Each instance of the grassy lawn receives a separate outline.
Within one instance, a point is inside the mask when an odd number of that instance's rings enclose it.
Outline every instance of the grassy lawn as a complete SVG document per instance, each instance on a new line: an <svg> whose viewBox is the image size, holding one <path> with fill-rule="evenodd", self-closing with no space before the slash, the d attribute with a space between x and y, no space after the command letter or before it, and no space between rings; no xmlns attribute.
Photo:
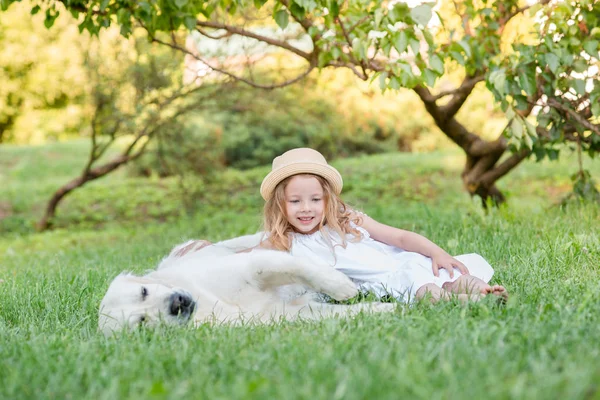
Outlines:
<svg viewBox="0 0 600 400"><path fill-rule="evenodd" d="M487 214L462 191L459 175L463 163L460 153L392 154L333 161L345 178L345 199L382 222L420 232L454 254L477 252L487 258L497 271L492 282L504 284L512 295L506 307L497 307L491 300L463 307L456 304L401 306L391 315L363 315L354 319L239 327L217 326L132 332L108 339L96 332L98 305L111 279L122 270L141 272L152 268L178 242L192 237L218 240L258 230L262 203L257 189L268 167L242 172L229 170L214 183L198 191L195 213L181 211L181 192L175 179L142 179L129 176L125 170L87 186L66 200L59 210L56 230L37 234L31 228L52 191L80 172L84 141L33 148L0 147L0 259L0 399L126 399L152 398L234 399L241 398L280 399L516 398L527 399L600 399L600 279L600 211L597 205L572 205L564 209L554 206L569 189L568 177L576 168L576 159L568 156L559 163L526 163L500 183L510 205ZM598 180L600 165L585 161Z"/></svg>

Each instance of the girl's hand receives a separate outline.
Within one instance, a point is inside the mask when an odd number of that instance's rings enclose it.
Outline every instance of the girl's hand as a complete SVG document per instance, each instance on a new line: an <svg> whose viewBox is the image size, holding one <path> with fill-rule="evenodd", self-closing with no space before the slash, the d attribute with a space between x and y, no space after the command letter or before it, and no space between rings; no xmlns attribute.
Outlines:
<svg viewBox="0 0 600 400"><path fill-rule="evenodd" d="M181 248L176 251L173 255L176 257L181 257L188 253L189 252L194 252L199 250L207 246L212 245L212 243L208 241L204 240L193 240L195 241L191 241L187 244Z"/></svg>
<svg viewBox="0 0 600 400"><path fill-rule="evenodd" d="M442 268L447 270L451 278L455 277L454 276L454 268L456 268L464 275L468 275L469 272L465 265L461 262L452 257L448 254L444 252L445 253L438 253L432 256L432 269L435 276L439 278L439 269Z"/></svg>

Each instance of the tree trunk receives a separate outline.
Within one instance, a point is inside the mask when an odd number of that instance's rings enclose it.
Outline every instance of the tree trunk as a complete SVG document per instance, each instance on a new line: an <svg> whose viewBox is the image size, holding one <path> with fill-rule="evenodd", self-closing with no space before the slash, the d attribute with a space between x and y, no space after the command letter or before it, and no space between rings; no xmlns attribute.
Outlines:
<svg viewBox="0 0 600 400"><path fill-rule="evenodd" d="M2 142L4 141L6 132L12 127L14 121L10 117L8 121L4 123L0 123L0 143L4 143Z"/></svg>
<svg viewBox="0 0 600 400"><path fill-rule="evenodd" d="M133 156L120 156L105 164L98 167L86 170L80 177L76 178L59 188L53 195L47 205L45 213L37 225L38 231L43 231L51 228L58 204L70 193L74 190L85 185L87 183L106 175L121 166L136 158L141 153L138 153Z"/></svg>
<svg viewBox="0 0 600 400"><path fill-rule="evenodd" d="M52 227L52 221L55 216L57 207L60 201L71 192L77 188L83 186L87 181L83 177L79 177L75 179L64 185L55 192L46 206L46 210L44 215L37 225L38 231L44 231Z"/></svg>
<svg viewBox="0 0 600 400"><path fill-rule="evenodd" d="M456 120L455 116L470 94L476 84L482 80L482 76L467 76L460 87L451 93L451 100L443 106L436 105L436 101L442 97L432 95L428 89L423 87L416 86L413 90L418 94L435 123L446 136L463 149L467 157L464 170L461 175L466 190L472 195L480 197L484 209L490 204L497 206L505 202L505 197L495 185L498 180L509 172L531 153L528 149L522 150L512 155L500 164L498 162L508 148L506 140L501 136L494 141L487 141L469 131L460 123Z"/></svg>

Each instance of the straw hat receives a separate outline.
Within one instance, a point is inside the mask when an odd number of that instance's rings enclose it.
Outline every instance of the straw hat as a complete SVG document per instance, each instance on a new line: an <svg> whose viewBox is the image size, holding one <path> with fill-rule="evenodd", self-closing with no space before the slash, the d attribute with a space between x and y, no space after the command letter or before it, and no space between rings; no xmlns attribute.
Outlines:
<svg viewBox="0 0 600 400"><path fill-rule="evenodd" d="M268 200L272 195L273 191L277 185L286 178L294 175L306 173L320 176L327 180L336 194L340 194L343 186L343 181L339 172L334 168L328 165L323 155L317 151L309 148L297 148L288 151L277 157L273 161L272 170L264 179L261 185L260 192L263 199Z"/></svg>

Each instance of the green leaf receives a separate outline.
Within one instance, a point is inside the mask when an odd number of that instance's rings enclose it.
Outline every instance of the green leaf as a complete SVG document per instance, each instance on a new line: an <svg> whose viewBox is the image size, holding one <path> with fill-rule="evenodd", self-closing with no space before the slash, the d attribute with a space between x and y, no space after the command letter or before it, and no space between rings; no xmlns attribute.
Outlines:
<svg viewBox="0 0 600 400"><path fill-rule="evenodd" d="M31 9L30 14L33 15L37 14L41 9L42 8L38 5L37 5Z"/></svg>
<svg viewBox="0 0 600 400"><path fill-rule="evenodd" d="M238 3L234 1L232 1L228 7L227 9L227 13L232 16L236 14L237 9L238 5Z"/></svg>
<svg viewBox="0 0 600 400"><path fill-rule="evenodd" d="M506 76L504 70L496 70L491 73L489 79L490 83L493 87L500 95L504 95L506 90L505 88L506 80Z"/></svg>
<svg viewBox="0 0 600 400"><path fill-rule="evenodd" d="M582 59L577 59L573 64L573 69L575 72L582 73L587 72L590 67L586 61Z"/></svg>
<svg viewBox="0 0 600 400"><path fill-rule="evenodd" d="M335 0L331 0L329 9L330 13L334 18L339 16L339 5L337 1Z"/></svg>
<svg viewBox="0 0 600 400"><path fill-rule="evenodd" d="M458 42L464 51L466 55L466 56L470 58L472 54L470 46L468 42L464 39L463 39Z"/></svg>
<svg viewBox="0 0 600 400"><path fill-rule="evenodd" d="M432 34L428 30L424 30L423 33L423 35L430 48L433 48L434 46L434 38Z"/></svg>
<svg viewBox="0 0 600 400"><path fill-rule="evenodd" d="M48 29L52 27L57 17L59 16L60 12L51 9L47 9L49 10L46 10L46 16L44 22L44 26Z"/></svg>
<svg viewBox="0 0 600 400"><path fill-rule="evenodd" d="M420 50L420 43L418 40L414 39L410 39L409 42L410 46L412 50L415 55L419 54Z"/></svg>
<svg viewBox="0 0 600 400"><path fill-rule="evenodd" d="M391 77L390 78L389 87L394 90L397 90L401 87L400 82L398 78L394 76L393 76Z"/></svg>
<svg viewBox="0 0 600 400"><path fill-rule="evenodd" d="M399 76L400 82L403 87L407 87L414 83L415 77L412 71L412 67L408 64L403 62L399 63L398 64L399 69L400 67Z"/></svg>
<svg viewBox="0 0 600 400"><path fill-rule="evenodd" d="M352 41L352 50L355 55L360 59L365 59L366 57L366 47L361 40L357 37L355 37Z"/></svg>
<svg viewBox="0 0 600 400"><path fill-rule="evenodd" d="M386 78L387 80L387 72L383 72L379 77L379 85L381 90L384 91L387 87Z"/></svg>
<svg viewBox="0 0 600 400"><path fill-rule="evenodd" d="M532 138L528 135L524 135L524 142L525 146L531 150L533 146L533 142Z"/></svg>
<svg viewBox="0 0 600 400"><path fill-rule="evenodd" d="M369 84L373 84L373 82L383 73L379 72L375 72L369 82Z"/></svg>
<svg viewBox="0 0 600 400"><path fill-rule="evenodd" d="M425 82L426 83L428 87L432 87L436 84L435 83L437 76L434 72L429 69L424 69L423 71L423 75Z"/></svg>
<svg viewBox="0 0 600 400"><path fill-rule="evenodd" d="M186 16L184 19L184 24L188 30L189 29L191 31L196 29L197 19L191 16Z"/></svg>
<svg viewBox="0 0 600 400"><path fill-rule="evenodd" d="M429 22L432 16L431 5L427 4L422 4L415 7L410 10L410 14L413 20L419 24L425 27Z"/></svg>
<svg viewBox="0 0 600 400"><path fill-rule="evenodd" d="M175 0L174 2L177 7L178 8L180 9L183 8L186 4L187 6L188 0Z"/></svg>
<svg viewBox="0 0 600 400"><path fill-rule="evenodd" d="M253 0L253 1L255 8L259 9L268 1L266 0Z"/></svg>
<svg viewBox="0 0 600 400"><path fill-rule="evenodd" d="M456 51L451 51L450 54L460 65L464 65L465 64L465 60L462 54Z"/></svg>
<svg viewBox="0 0 600 400"><path fill-rule="evenodd" d="M151 5L146 1L142 1L138 3L138 4L140 8L149 14L151 13L152 9ZM103 0L103 5L105 1L106 3L105 9L108 4L108 0Z"/></svg>
<svg viewBox="0 0 600 400"><path fill-rule="evenodd" d="M318 58L318 66L319 68L323 68L326 65L332 60L332 56L331 53L327 52L320 52Z"/></svg>
<svg viewBox="0 0 600 400"><path fill-rule="evenodd" d="M567 66L571 66L574 60L574 55L566 51L563 51L563 53L560 57L560 63ZM562 50L564 49L559 49Z"/></svg>
<svg viewBox="0 0 600 400"><path fill-rule="evenodd" d="M10 0L0 0L0 8L2 11L6 11L8 8L10 4Z"/></svg>
<svg viewBox="0 0 600 400"><path fill-rule="evenodd" d="M512 120L515 116L515 113L513 108L512 107L508 107L505 113L506 116L508 120Z"/></svg>
<svg viewBox="0 0 600 400"><path fill-rule="evenodd" d="M208 18L210 17L216 8L216 4L214 3L204 3L204 7L205 7L202 13Z"/></svg>
<svg viewBox="0 0 600 400"><path fill-rule="evenodd" d="M377 8L374 13L374 17L375 27L379 27L384 16L383 11L381 8Z"/></svg>
<svg viewBox="0 0 600 400"><path fill-rule="evenodd" d="M287 11L288 10L282 9L275 13L274 18L278 26L283 30L288 26L289 20L289 15Z"/></svg>
<svg viewBox="0 0 600 400"><path fill-rule="evenodd" d="M535 71L531 70L525 71L520 71L519 76L519 80L521 87L526 93L527 95L531 95L536 92L536 88Z"/></svg>
<svg viewBox="0 0 600 400"><path fill-rule="evenodd" d="M394 46L398 53L402 54L406 49L408 45L408 37L405 31L401 30L396 36L395 40L394 41Z"/></svg>
<svg viewBox="0 0 600 400"><path fill-rule="evenodd" d="M557 56L553 53L547 53L545 56L546 63L549 67L553 74L556 74L560 65L560 60L558 56Z"/></svg>
<svg viewBox="0 0 600 400"><path fill-rule="evenodd" d="M126 23L129 21L130 15L129 11L126 9L122 8L117 11L117 19L118 23L122 25Z"/></svg>
<svg viewBox="0 0 600 400"><path fill-rule="evenodd" d="M516 104L515 107L518 111L519 110L523 111L528 109L529 105L527 98L527 96L522 95L518 94L520 95L513 95L513 98Z"/></svg>
<svg viewBox="0 0 600 400"><path fill-rule="evenodd" d="M595 40L591 40L584 42L583 47L586 52L591 56L597 58L598 58L599 46L599 41Z"/></svg>
<svg viewBox="0 0 600 400"><path fill-rule="evenodd" d="M523 127L522 123L519 118L513 118L512 122L511 123L511 129L513 136L519 139L520 141L523 137Z"/></svg>
<svg viewBox="0 0 600 400"><path fill-rule="evenodd" d="M536 129L527 119L524 119L524 121L528 135L532 137L532 138L536 138L538 137Z"/></svg>
<svg viewBox="0 0 600 400"><path fill-rule="evenodd" d="M309 12L312 12L317 6L317 4L315 0L295 0L296 4L297 3L303 8Z"/></svg>
<svg viewBox="0 0 600 400"><path fill-rule="evenodd" d="M120 33L121 35L128 38L131 33L131 25L130 23L126 23L122 25L121 24Z"/></svg>
<svg viewBox="0 0 600 400"><path fill-rule="evenodd" d="M444 63L442 59L436 54L432 55L429 61L430 66L434 71L438 73L438 75L443 75L444 71Z"/></svg>
<svg viewBox="0 0 600 400"><path fill-rule="evenodd" d="M580 79L574 79L573 82L573 87L578 94L580 95L584 95L586 91L585 92L585 88L586 84L584 80Z"/></svg>
<svg viewBox="0 0 600 400"><path fill-rule="evenodd" d="M600 103L596 102L597 103L592 104L591 111L592 109L592 114L596 117L600 117Z"/></svg>
<svg viewBox="0 0 600 400"><path fill-rule="evenodd" d="M342 54L342 51L337 47L333 47L331 50L331 54L332 58L336 60L339 59Z"/></svg>
<svg viewBox="0 0 600 400"><path fill-rule="evenodd" d="M576 47L576 48L581 46L581 42L575 37L571 37L569 40L569 44L574 47Z"/></svg>
<svg viewBox="0 0 600 400"><path fill-rule="evenodd" d="M299 19L303 19L306 13L306 10L295 2L292 2L291 6L290 7L290 11L292 15Z"/></svg>
<svg viewBox="0 0 600 400"><path fill-rule="evenodd" d="M396 2L391 10L388 11L388 16L392 24L399 21L404 21L411 11L407 4L403 2Z"/></svg>

